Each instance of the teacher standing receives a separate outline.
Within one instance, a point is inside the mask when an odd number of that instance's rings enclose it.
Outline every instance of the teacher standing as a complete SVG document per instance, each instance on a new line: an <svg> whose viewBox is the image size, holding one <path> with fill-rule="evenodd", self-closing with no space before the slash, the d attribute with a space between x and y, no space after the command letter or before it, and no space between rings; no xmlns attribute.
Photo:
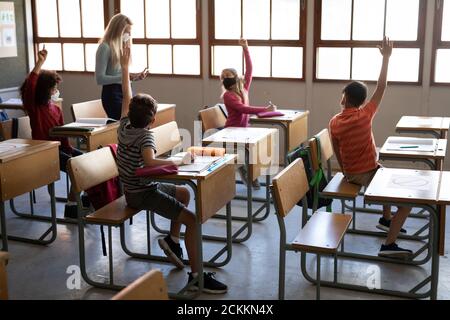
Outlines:
<svg viewBox="0 0 450 320"><path fill-rule="evenodd" d="M122 14L117 14L110 21L100 42L96 55L96 68L95 73L97 84L103 86L102 93L102 100L103 106L109 118L120 120L123 96L121 83L122 71L120 65L120 59L122 52L124 46L131 46L132 41L131 37L132 21L126 16ZM148 76L148 71L146 68L143 72L136 74L131 74L129 78L133 81L142 80Z"/></svg>

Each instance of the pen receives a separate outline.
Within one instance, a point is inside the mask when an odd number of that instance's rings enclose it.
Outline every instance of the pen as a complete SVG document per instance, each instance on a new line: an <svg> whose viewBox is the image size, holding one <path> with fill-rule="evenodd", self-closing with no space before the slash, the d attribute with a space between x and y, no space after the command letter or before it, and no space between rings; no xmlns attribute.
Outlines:
<svg viewBox="0 0 450 320"><path fill-rule="evenodd" d="M420 147L418 146L402 146L399 148L404 149L416 149Z"/></svg>

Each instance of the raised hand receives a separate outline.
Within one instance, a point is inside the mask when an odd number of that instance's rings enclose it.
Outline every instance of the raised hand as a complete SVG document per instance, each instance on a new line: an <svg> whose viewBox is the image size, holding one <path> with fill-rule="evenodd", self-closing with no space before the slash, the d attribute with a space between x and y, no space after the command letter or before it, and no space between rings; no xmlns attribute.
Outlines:
<svg viewBox="0 0 450 320"><path fill-rule="evenodd" d="M389 58L391 55L393 50L394 44L388 37L384 37L383 41L381 46L378 46L378 48L383 56Z"/></svg>
<svg viewBox="0 0 450 320"><path fill-rule="evenodd" d="M42 50L38 52L38 61L42 63L44 63L46 60L48 55L48 51L45 48L45 44Z"/></svg>
<svg viewBox="0 0 450 320"><path fill-rule="evenodd" d="M239 45L240 45L245 48L248 48L248 41L246 39L242 38L239 40Z"/></svg>
<svg viewBox="0 0 450 320"><path fill-rule="evenodd" d="M130 47L126 46L125 46L122 51L121 58L120 57L120 62L122 69L128 69L130 64L131 51Z"/></svg>

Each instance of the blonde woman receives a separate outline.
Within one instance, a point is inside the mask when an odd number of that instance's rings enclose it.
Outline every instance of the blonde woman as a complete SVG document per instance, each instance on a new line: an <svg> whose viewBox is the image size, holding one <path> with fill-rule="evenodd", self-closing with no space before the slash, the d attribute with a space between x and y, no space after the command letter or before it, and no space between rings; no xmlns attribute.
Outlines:
<svg viewBox="0 0 450 320"><path fill-rule="evenodd" d="M120 63L120 59L122 52L124 46L131 46L132 42L131 38L132 22L128 17L122 14L117 14L111 20L106 28L104 36L101 40L96 56L96 69L95 73L97 84L103 86L102 93L102 100L103 106L109 118L120 120L123 95L121 82L122 74ZM147 68L139 74L131 74L129 78L133 81L142 80L148 77L149 74Z"/></svg>

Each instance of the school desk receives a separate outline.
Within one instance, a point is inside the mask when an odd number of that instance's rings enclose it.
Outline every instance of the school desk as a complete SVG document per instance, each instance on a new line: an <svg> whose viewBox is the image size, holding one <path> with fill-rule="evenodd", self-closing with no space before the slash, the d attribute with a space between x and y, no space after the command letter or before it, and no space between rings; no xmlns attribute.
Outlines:
<svg viewBox="0 0 450 320"><path fill-rule="evenodd" d="M396 131L399 133L411 133L416 134L421 133L426 134L430 134L439 139L446 139L448 132L450 124L450 118L442 117L425 117L407 116L403 116L399 122L398 122Z"/></svg>
<svg viewBox="0 0 450 320"><path fill-rule="evenodd" d="M4 109L7 110L21 110L25 111L22 100L20 99L11 99L9 100L4 102L0 104L0 110ZM58 98L56 102L54 102L56 106L58 106L62 111L63 107L63 101L65 101L61 98Z"/></svg>
<svg viewBox="0 0 450 320"><path fill-rule="evenodd" d="M256 116L251 116L250 121L251 125L272 126L278 127L283 131L284 137L283 143L280 136L280 144L283 144L284 148L283 157L279 160L282 160L283 164L287 164L286 155L298 147L308 139L308 125L309 111L287 110L281 109L277 111L286 114L283 116L268 118L260 118Z"/></svg>
<svg viewBox="0 0 450 320"><path fill-rule="evenodd" d="M56 216L55 193L54 183L60 179L59 156L59 142L39 141L31 140L15 139L0 143L0 148L6 144L27 145L25 146L0 153L0 193L1 197L0 212L0 216L1 232L4 252L8 250L8 239L15 241L19 241L43 245L51 244L56 238L57 234ZM51 226L38 240L28 238L13 236L8 236L6 223L5 210L5 202L11 200L20 195L28 193L44 186L48 186L51 198ZM49 234L53 234L49 240L44 240Z"/></svg>
<svg viewBox="0 0 450 320"><path fill-rule="evenodd" d="M380 151L379 158L382 160L398 161L419 162L425 163L432 170L443 170L443 163L446 155L447 147L447 139L434 139L412 138L401 137L405 142L410 141L412 143L405 143L404 149L400 150L399 148L392 148L392 146L389 142L391 138L399 138L397 137L390 137L386 142ZM415 142L422 142L425 144L432 144L434 151L421 151L415 146Z"/></svg>
<svg viewBox="0 0 450 320"><path fill-rule="evenodd" d="M208 169L198 173L192 173L182 172L172 175L152 178L152 180L164 183L181 184L189 186L194 192L196 218L197 228L197 246L199 269L199 283L203 284L203 266L216 268L224 266L230 262L232 253L232 236L231 203L236 194L235 169L236 155L227 155L222 159ZM208 220L216 215L219 210L226 206L227 225L225 238L214 236L203 235L202 227ZM134 258L144 259L167 262L169 261L167 257L152 255L148 246L146 254L132 252L127 246L126 240L125 228L121 228L121 244L125 253ZM203 247L202 240L212 239L226 240L226 245L221 249L211 258L205 261L203 255ZM186 298L187 286L176 294L170 294L171 298ZM147 213L147 239L150 240L150 220L149 213ZM221 261L217 261L225 254L226 258ZM185 265L189 264L188 260L184 260ZM153 212L150 219L154 220ZM190 299L196 296L188 296Z"/></svg>
<svg viewBox="0 0 450 320"><path fill-rule="evenodd" d="M262 221L266 219L270 213L270 189L266 187L265 203L253 213L253 195L252 182L261 176L266 176L266 186L270 186L271 169L278 166L279 162L275 157L279 155L274 152L274 147L277 130L265 128L226 128L204 139L203 142L204 146L208 146L221 148L225 148L229 154L238 154L238 164L245 166L248 172L247 187L247 196L243 198L239 196L237 199L247 201L247 217L243 218L239 217L233 217L233 220L244 221L246 222L234 236L233 241L238 243L246 241L251 237L252 231L252 223L255 221ZM236 237L245 231L247 229L247 235L241 239ZM265 210L263 217L257 216ZM223 216L215 216L218 218L223 218Z"/></svg>

